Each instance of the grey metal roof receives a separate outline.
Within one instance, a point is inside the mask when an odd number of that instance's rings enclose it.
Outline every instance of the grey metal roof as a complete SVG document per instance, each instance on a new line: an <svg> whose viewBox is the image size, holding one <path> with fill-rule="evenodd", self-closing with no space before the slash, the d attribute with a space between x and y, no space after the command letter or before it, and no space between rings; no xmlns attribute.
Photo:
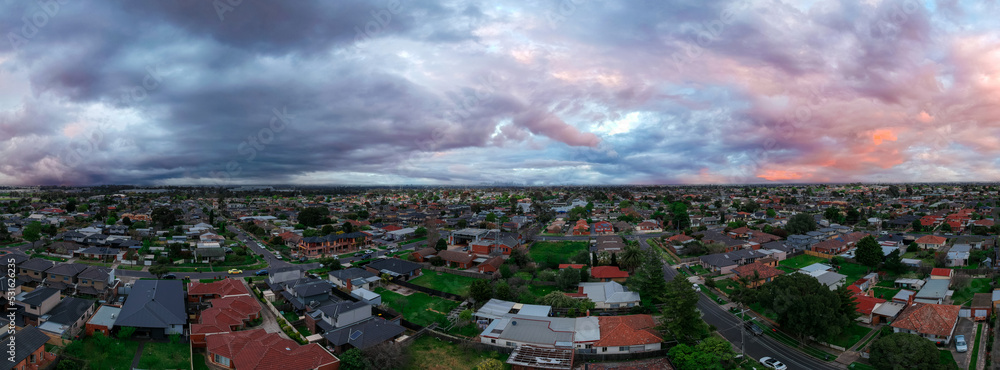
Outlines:
<svg viewBox="0 0 1000 370"><path fill-rule="evenodd" d="M416 263L395 258L387 258L373 261L366 266L379 271L386 270L399 274L408 274L421 268L421 265Z"/></svg>
<svg viewBox="0 0 1000 370"><path fill-rule="evenodd" d="M946 279L930 279L932 280L927 280L923 287L916 293L915 298L932 299L946 298L950 280Z"/></svg>
<svg viewBox="0 0 1000 370"><path fill-rule="evenodd" d="M124 304L116 325L123 326L132 326L142 328L166 328L172 325L184 325L187 320L184 304L185 295L181 281L177 280L138 280L134 284L129 295Z"/></svg>
<svg viewBox="0 0 1000 370"><path fill-rule="evenodd" d="M630 292L622 285L613 281L608 282L596 282L580 283L579 286L583 288L583 292L590 299L595 302L617 303L640 302L640 294L636 292Z"/></svg>
<svg viewBox="0 0 1000 370"><path fill-rule="evenodd" d="M102 305L87 323L104 326L111 328L113 327L118 317L120 316L121 308L113 306Z"/></svg>

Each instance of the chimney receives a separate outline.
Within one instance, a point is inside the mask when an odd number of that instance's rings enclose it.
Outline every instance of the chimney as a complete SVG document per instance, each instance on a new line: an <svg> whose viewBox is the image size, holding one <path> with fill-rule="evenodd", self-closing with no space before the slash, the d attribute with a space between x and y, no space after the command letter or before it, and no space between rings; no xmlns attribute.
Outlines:
<svg viewBox="0 0 1000 370"><path fill-rule="evenodd" d="M578 287L578 292L579 294L583 294L583 287L581 286Z"/></svg>

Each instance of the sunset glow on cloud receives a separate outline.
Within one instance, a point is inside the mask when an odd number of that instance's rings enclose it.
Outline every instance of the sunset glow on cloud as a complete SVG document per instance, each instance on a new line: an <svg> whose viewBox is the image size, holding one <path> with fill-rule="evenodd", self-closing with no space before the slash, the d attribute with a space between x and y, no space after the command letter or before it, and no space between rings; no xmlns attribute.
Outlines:
<svg viewBox="0 0 1000 370"><path fill-rule="evenodd" d="M40 24L31 24L41 9L37 2L0 1L0 124L0 184L220 184L279 183L324 184L472 184L497 181L529 184L632 184L902 181L997 181L1000 152L1000 27L987 14L1000 14L997 2L835 1L529 1L326 1L268 2L248 0L221 12L209 2L67 2Z"/></svg>

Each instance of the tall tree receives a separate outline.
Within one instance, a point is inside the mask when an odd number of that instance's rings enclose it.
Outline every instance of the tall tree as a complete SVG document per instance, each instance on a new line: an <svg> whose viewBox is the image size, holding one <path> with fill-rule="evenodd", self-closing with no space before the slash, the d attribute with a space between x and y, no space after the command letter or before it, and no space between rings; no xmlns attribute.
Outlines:
<svg viewBox="0 0 1000 370"><path fill-rule="evenodd" d="M870 361L875 368L880 369L919 369L934 370L947 368L939 363L938 350L932 342L917 335L906 333L893 333L882 337L872 343L870 353Z"/></svg>
<svg viewBox="0 0 1000 370"><path fill-rule="evenodd" d="M897 249L886 256L884 264L884 269L894 274L900 274L904 273L907 269L906 265L902 263L899 249Z"/></svg>
<svg viewBox="0 0 1000 370"><path fill-rule="evenodd" d="M805 213L798 213L789 219L785 228L790 234L804 234L807 232L816 230L817 228L816 222L812 215Z"/></svg>
<svg viewBox="0 0 1000 370"><path fill-rule="evenodd" d="M666 283L664 294L665 303L662 310L663 328L679 342L685 344L692 345L709 334L708 327L701 317L696 307L698 296L689 283L682 275L678 274L674 279Z"/></svg>
<svg viewBox="0 0 1000 370"><path fill-rule="evenodd" d="M22 231L22 239L32 242L38 241L41 237L41 233L42 227L41 223L37 221L31 221Z"/></svg>
<svg viewBox="0 0 1000 370"><path fill-rule="evenodd" d="M647 250L643 256L642 263L632 276L627 280L627 285L634 291L640 293L640 296L647 299L652 304L659 304L665 301L664 294L666 290L667 283L663 274L663 260L651 250Z"/></svg>
<svg viewBox="0 0 1000 370"><path fill-rule="evenodd" d="M310 227L315 227L325 223L326 216L329 216L329 210L324 207L308 207L299 212L297 217L300 224Z"/></svg>
<svg viewBox="0 0 1000 370"><path fill-rule="evenodd" d="M732 363L736 355L730 343L722 339L712 336L710 336L696 345L692 346L685 344L680 344L672 348L668 353L678 370L699 370L703 369L716 370L721 370L733 368L735 364Z"/></svg>
<svg viewBox="0 0 1000 370"><path fill-rule="evenodd" d="M874 237L869 235L861 239L857 244L855 255L858 262L868 267L869 270L877 268L882 261L884 256L883 257L882 249Z"/></svg>
<svg viewBox="0 0 1000 370"><path fill-rule="evenodd" d="M773 311L777 316L777 321L782 328L802 338L811 336L820 339L827 339L837 335L857 317L854 301L844 302L845 292L832 291L814 277L804 274L787 274L776 277L771 283L761 286L753 298L765 308Z"/></svg>
<svg viewBox="0 0 1000 370"><path fill-rule="evenodd" d="M620 254L622 255L617 260L619 267L630 272L634 271L642 262L644 253L642 251L637 245L628 245Z"/></svg>

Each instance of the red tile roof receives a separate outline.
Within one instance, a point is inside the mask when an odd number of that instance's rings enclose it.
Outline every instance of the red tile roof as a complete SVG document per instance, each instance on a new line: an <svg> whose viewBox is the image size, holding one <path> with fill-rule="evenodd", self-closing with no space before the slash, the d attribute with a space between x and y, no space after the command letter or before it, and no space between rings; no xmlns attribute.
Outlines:
<svg viewBox="0 0 1000 370"><path fill-rule="evenodd" d="M213 354L228 358L236 369L259 370L299 370L314 369L324 365L340 362L337 358L316 343L302 346L292 340L283 338L278 333L267 333L263 328L254 330L242 331L220 334L207 335L207 350L211 359Z"/></svg>
<svg viewBox="0 0 1000 370"><path fill-rule="evenodd" d="M682 243L690 240L694 240L694 238L686 235L684 234L679 234L670 237L666 240L671 241L675 241L682 242Z"/></svg>
<svg viewBox="0 0 1000 370"><path fill-rule="evenodd" d="M760 279L766 279L775 277L784 273L783 271L771 266L758 262L744 265L737 267L732 270L739 277L745 276L753 278L755 270L756 271Z"/></svg>
<svg viewBox="0 0 1000 370"><path fill-rule="evenodd" d="M856 294L854 297L856 304L856 311L864 315L870 315L875 308L876 305L886 302L886 300L873 297L863 296L865 295Z"/></svg>
<svg viewBox="0 0 1000 370"><path fill-rule="evenodd" d="M625 278L630 277L628 273L620 270L617 266L599 266L591 268L591 274L594 278L605 279L621 278Z"/></svg>
<svg viewBox="0 0 1000 370"><path fill-rule="evenodd" d="M929 334L944 337L951 335L957 322L960 309L961 306L918 303L914 303L904 309L897 318L891 325L892 327L915 331L922 334Z"/></svg>
<svg viewBox="0 0 1000 370"><path fill-rule="evenodd" d="M250 293L246 286L239 280L229 278L209 283L201 283L193 280L188 286L188 295L217 295L221 297L244 294L249 295Z"/></svg>
<svg viewBox="0 0 1000 370"><path fill-rule="evenodd" d="M933 276L939 276L950 277L953 272L953 270L952 269L942 268L933 268L931 272L932 277Z"/></svg>
<svg viewBox="0 0 1000 370"><path fill-rule="evenodd" d="M388 232L391 231L397 231L402 229L402 227L395 225L390 225L382 227L383 230Z"/></svg>
<svg viewBox="0 0 1000 370"><path fill-rule="evenodd" d="M193 334L204 333L215 333L230 332L234 326L240 326L251 319L250 315L259 314L262 308L260 304L254 297L248 296L238 296L236 297L219 298L211 301L211 307L201 312L199 322L191 325L191 330Z"/></svg>
<svg viewBox="0 0 1000 370"><path fill-rule="evenodd" d="M570 268L577 269L581 269L587 265L583 264L559 264L558 268L561 269Z"/></svg>
<svg viewBox="0 0 1000 370"><path fill-rule="evenodd" d="M943 237L934 235L926 235L915 240L915 243L920 244L937 244L941 245L945 244L947 239Z"/></svg>
<svg viewBox="0 0 1000 370"><path fill-rule="evenodd" d="M654 328L656 324L652 316L643 314L641 315L613 316L602 316L598 318L600 329L600 339L592 345L596 347L611 347L652 344L662 342L662 339Z"/></svg>

